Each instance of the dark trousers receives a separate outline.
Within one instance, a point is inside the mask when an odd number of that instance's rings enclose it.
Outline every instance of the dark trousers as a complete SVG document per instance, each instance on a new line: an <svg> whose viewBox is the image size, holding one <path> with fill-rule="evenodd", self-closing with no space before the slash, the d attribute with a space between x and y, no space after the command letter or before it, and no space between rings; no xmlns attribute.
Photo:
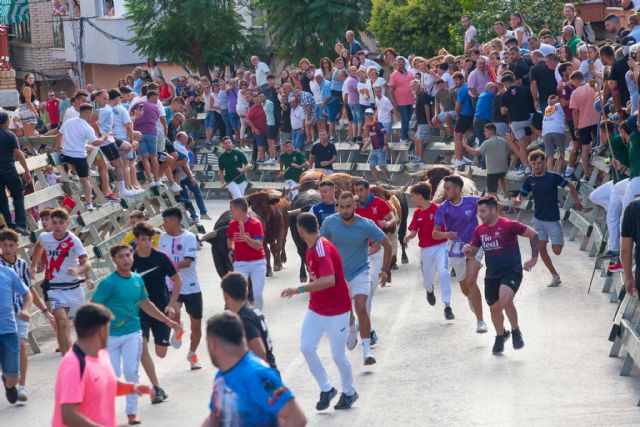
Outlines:
<svg viewBox="0 0 640 427"><path fill-rule="evenodd" d="M4 217L6 224L11 227L17 226L26 228L26 215L24 205L24 193L21 179L14 168L12 171L6 171L0 172L0 212ZM12 220L7 196L6 195L6 189L8 189L13 200L15 216L15 224Z"/></svg>
<svg viewBox="0 0 640 427"><path fill-rule="evenodd" d="M207 214L207 210L204 201L200 188L197 183L192 183L188 178L184 178L180 183L182 190L180 194L181 199L186 201L190 201L189 195L187 189L193 193L197 206L200 211L201 215ZM196 214L195 209L191 206L189 210L191 218L195 220Z"/></svg>

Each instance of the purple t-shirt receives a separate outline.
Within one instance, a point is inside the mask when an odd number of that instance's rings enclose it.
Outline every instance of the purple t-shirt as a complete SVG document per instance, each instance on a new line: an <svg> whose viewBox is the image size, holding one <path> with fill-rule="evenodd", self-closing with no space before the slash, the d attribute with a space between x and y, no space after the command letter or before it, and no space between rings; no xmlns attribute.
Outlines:
<svg viewBox="0 0 640 427"><path fill-rule="evenodd" d="M459 204L455 205L448 201L444 201L437 210L435 218L435 223L437 226L444 225L446 231L458 232L458 239L465 243L470 243L474 231L478 225L477 214L477 202L480 198L476 196L463 196Z"/></svg>
<svg viewBox="0 0 640 427"><path fill-rule="evenodd" d="M359 104L359 94L357 89L358 81L355 77L350 76L345 80L344 84L347 88L348 94L348 104Z"/></svg>
<svg viewBox="0 0 640 427"><path fill-rule="evenodd" d="M141 105L143 105L144 111L142 117L137 118L134 122L133 129L140 132L144 135L157 135L158 132L156 124L160 117L160 112L156 104L148 101L143 101L141 102L135 102L130 108L131 111L135 111Z"/></svg>
<svg viewBox="0 0 640 427"><path fill-rule="evenodd" d="M228 90L227 94L228 106L228 112L231 113L236 113L237 111L236 107L237 105L238 96L239 90L238 88L233 88L233 90Z"/></svg>

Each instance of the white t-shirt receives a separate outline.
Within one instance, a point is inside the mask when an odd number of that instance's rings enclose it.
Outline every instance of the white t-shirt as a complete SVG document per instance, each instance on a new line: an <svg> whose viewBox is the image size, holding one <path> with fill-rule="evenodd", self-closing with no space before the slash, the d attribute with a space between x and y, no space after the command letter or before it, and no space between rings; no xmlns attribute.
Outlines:
<svg viewBox="0 0 640 427"><path fill-rule="evenodd" d="M559 133L564 134L565 128L565 115L560 103L556 103L556 104L552 106L548 106L545 110L543 120L542 130L542 134L545 135L549 133Z"/></svg>
<svg viewBox="0 0 640 427"><path fill-rule="evenodd" d="M248 111L249 105L248 101L247 101L243 95L239 94L237 100L236 111L238 115L246 115Z"/></svg>
<svg viewBox="0 0 640 427"><path fill-rule="evenodd" d="M379 63L368 58L365 58L365 59L362 65L363 65L368 71L369 67L374 67L378 72L379 74L382 69L382 67Z"/></svg>
<svg viewBox="0 0 640 427"><path fill-rule="evenodd" d="M476 47L479 45L477 39L477 32L476 28L472 25L470 25L465 32L464 39L465 46L470 43L472 46Z"/></svg>
<svg viewBox="0 0 640 427"><path fill-rule="evenodd" d="M381 92L382 96L385 96L385 90L384 86L387 82L382 77L378 77L375 82L372 82L369 78L366 83L367 83L367 87L369 92L369 99L374 101L375 97L374 88L377 87L381 87Z"/></svg>
<svg viewBox="0 0 640 427"><path fill-rule="evenodd" d="M212 102L213 104L213 110L220 112L221 110L221 103L219 93L215 93L214 91L211 91L208 96L207 101L207 105L209 110L212 110L209 106Z"/></svg>
<svg viewBox="0 0 640 427"><path fill-rule="evenodd" d="M75 158L87 158L87 145L97 139L94 129L83 119L78 117L64 121L59 131L63 136L62 153L67 156Z"/></svg>
<svg viewBox="0 0 640 427"><path fill-rule="evenodd" d="M257 65L255 75L256 73L256 82L259 87L263 86L263 85L267 84L267 75L268 75L270 71L268 65L265 63L260 61Z"/></svg>
<svg viewBox="0 0 640 427"><path fill-rule="evenodd" d="M441 77L441 79L447 83L449 89L453 88L455 85L455 83L449 71L446 71Z"/></svg>
<svg viewBox="0 0 640 427"><path fill-rule="evenodd" d="M545 57L550 54L555 53L556 53L556 49L554 46L544 43L540 43L540 45L538 49Z"/></svg>
<svg viewBox="0 0 640 427"><path fill-rule="evenodd" d="M393 111L393 106L391 102L386 96L382 95L381 98L376 98L376 106L378 117L378 121L385 126L392 121L391 115L392 109ZM386 132L389 133L391 129L385 129Z"/></svg>
<svg viewBox="0 0 640 427"><path fill-rule="evenodd" d="M15 130L16 128L16 122L21 130L23 127L19 117L19 111L17 108L15 111L11 112L10 117L9 127L7 127L11 130Z"/></svg>
<svg viewBox="0 0 640 427"><path fill-rule="evenodd" d="M319 105L323 104L324 99L323 99L320 85L316 82L314 77L314 79L310 82L310 88L311 92L313 95L315 104Z"/></svg>
<svg viewBox="0 0 640 427"><path fill-rule="evenodd" d="M365 106L370 106L371 102L369 96L368 85L367 81L362 82L358 80L357 88L359 95L359 104ZM365 94L362 94L364 90Z"/></svg>
<svg viewBox="0 0 640 427"><path fill-rule="evenodd" d="M521 47L527 46L528 42L529 34L528 36L524 27L518 27L514 30L514 36L517 40L517 34L520 33L522 34Z"/></svg>
<svg viewBox="0 0 640 427"><path fill-rule="evenodd" d="M80 115L79 110L78 112L72 104L65 112L64 116L62 121L63 123L73 118L78 118Z"/></svg>
<svg viewBox="0 0 640 427"><path fill-rule="evenodd" d="M126 125L132 123L132 121L128 111L122 104L117 104L113 109L113 117L114 121L113 130L113 134L116 138L128 141L128 136L126 128Z"/></svg>
<svg viewBox="0 0 640 427"><path fill-rule="evenodd" d="M197 241L195 235L188 231L184 230L179 236L172 236L166 233L162 233L159 240L158 249L169 255L176 265L180 263L188 257L193 260L189 267L179 269L179 274L182 281L181 295L185 295L199 293L201 290L196 271L196 263Z"/></svg>
<svg viewBox="0 0 640 427"><path fill-rule="evenodd" d="M290 113L291 126L293 130L300 129L303 127L306 116L305 110L302 106L298 105L295 109L293 109Z"/></svg>
<svg viewBox="0 0 640 427"><path fill-rule="evenodd" d="M67 270L70 268L77 269L79 258L87 255L82 243L78 237L71 232L67 232L61 240L58 240L54 237L53 232L43 232L39 237L39 241L43 248L47 261L47 265L45 271L45 280L48 280L50 284L72 284L78 282L80 279L78 275L70 275Z"/></svg>

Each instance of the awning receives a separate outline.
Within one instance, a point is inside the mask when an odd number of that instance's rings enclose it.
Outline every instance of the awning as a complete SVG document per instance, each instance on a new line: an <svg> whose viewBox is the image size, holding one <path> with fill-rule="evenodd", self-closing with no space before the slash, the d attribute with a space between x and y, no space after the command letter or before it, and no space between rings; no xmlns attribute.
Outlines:
<svg viewBox="0 0 640 427"><path fill-rule="evenodd" d="M17 24L29 21L29 6L27 0L0 0L0 23L7 25Z"/></svg>

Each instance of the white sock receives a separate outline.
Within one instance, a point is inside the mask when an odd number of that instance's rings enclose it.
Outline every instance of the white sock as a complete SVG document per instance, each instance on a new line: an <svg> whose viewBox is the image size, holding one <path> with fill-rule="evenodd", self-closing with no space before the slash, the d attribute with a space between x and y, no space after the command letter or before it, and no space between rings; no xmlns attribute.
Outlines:
<svg viewBox="0 0 640 427"><path fill-rule="evenodd" d="M126 191L126 187L125 186L124 181L118 181L117 184L118 189L119 193L119 194L123 195L121 194Z"/></svg>
<svg viewBox="0 0 640 427"><path fill-rule="evenodd" d="M365 358L371 354L370 343L371 339L369 338L362 338L363 354Z"/></svg>

